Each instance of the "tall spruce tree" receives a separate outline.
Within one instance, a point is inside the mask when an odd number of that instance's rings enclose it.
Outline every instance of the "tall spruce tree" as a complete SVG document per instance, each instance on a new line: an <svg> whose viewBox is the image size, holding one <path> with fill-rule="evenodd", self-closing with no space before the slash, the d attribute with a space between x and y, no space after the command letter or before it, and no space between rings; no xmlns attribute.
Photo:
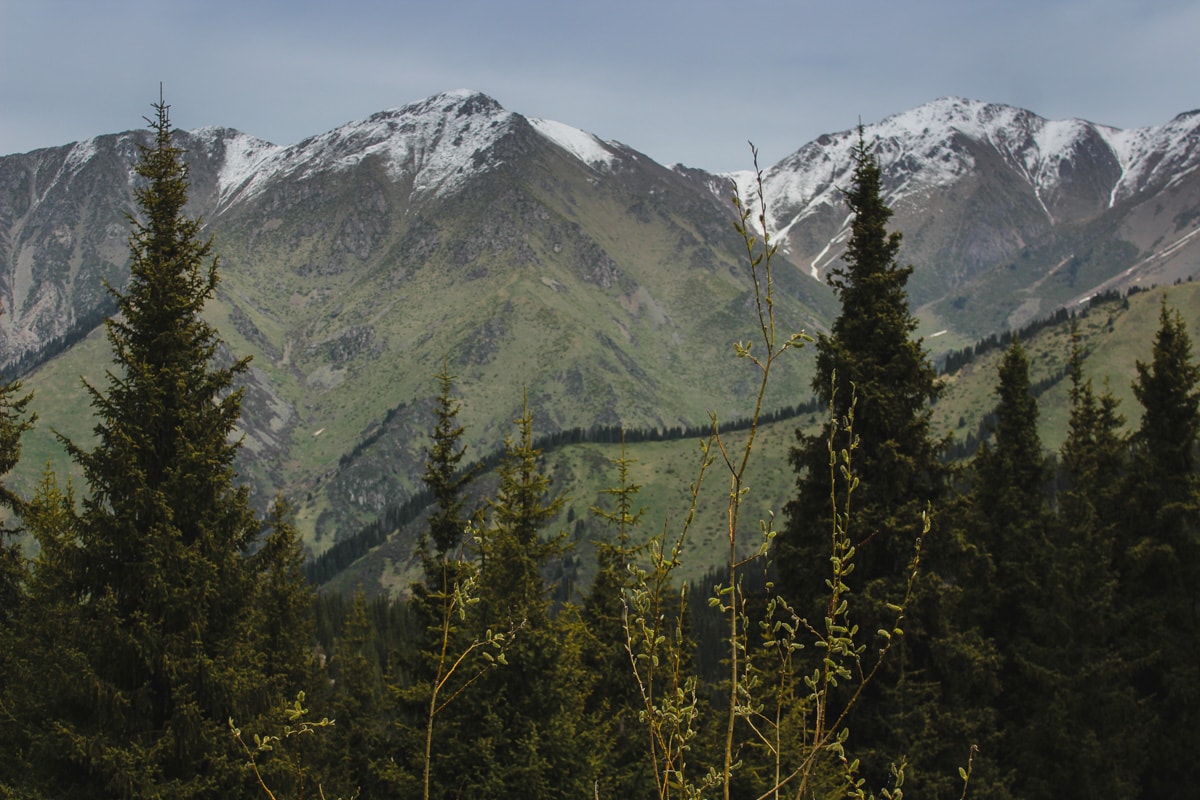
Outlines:
<svg viewBox="0 0 1200 800"><path fill-rule="evenodd" d="M996 390L997 404L994 410L993 440L983 445L975 460L980 500L988 507L989 513L1003 509L1018 517L1026 515L1019 513L1041 505L1044 499L1048 474L1046 461L1037 428L1038 412L1036 400L1031 393L1028 356L1015 336L1000 362ZM1016 545L1017 557L1026 554Z"/></svg>
<svg viewBox="0 0 1200 800"><path fill-rule="evenodd" d="M291 698L297 690L310 691L320 679L312 653L315 631L314 605L315 591L303 575L305 556L299 530L295 527L293 511L280 494L273 503L264 522L262 544L247 561L255 584L254 628L260 639L260 648L270 656L262 668L263 689L268 689L273 696Z"/></svg>
<svg viewBox="0 0 1200 800"><path fill-rule="evenodd" d="M421 775L422 797L432 797L436 781L445 782L436 766L454 760L454 753L468 747L469 732L456 726L456 717L444 712L464 689L495 663L491 645L485 640L474 639L473 614L479 607L473 594L476 569L463 550L469 523L465 508L465 489L477 474L477 469L464 470L460 466L467 448L460 443L465 429L456 420L462 404L452 396L453 378L444 359L442 369L435 377L441 388L434 407L435 421L430 443L425 448L426 460L423 481L433 498L434 507L418 547L423 566L423 581L413 584L410 603L421 629L416 646L411 649L404 677L409 685L392 687L404 710L396 726L407 751L413 754L412 772Z"/></svg>
<svg viewBox="0 0 1200 800"><path fill-rule="evenodd" d="M973 463L975 486L972 494L970 534L974 544L988 554L992 574L979 576L968 592L966 607L984 637L992 643L998 656L996 675L1000 692L993 701L1003 728L997 761L1018 766L1013 787L1017 797L1044 797L1050 775L1043 760L1039 737L1050 732L1037 724L1039 711L1059 687L1061 676L1051 674L1046 661L1056 609L1043 600L1046 583L1060 580L1050 536L1048 464L1037 429L1038 408L1030 389L1028 356L1015 336L1002 358L997 375L994 438L981 447Z"/></svg>
<svg viewBox="0 0 1200 800"><path fill-rule="evenodd" d="M498 473L500 483L478 537L478 609L474 612L475 640L487 640L489 631L506 632L513 626L521 626L504 652L507 665L485 671L461 698L446 710L448 724L472 735L470 743L445 762L435 795L503 798L548 797L576 797L593 792L598 748L584 718L584 705L591 683L583 667L584 633L573 608L551 615L544 572L550 558L560 550L562 536L545 537L547 526L559 515L565 499L551 490L551 481L540 465L541 451L533 446L532 415L526 403L516 423L516 435L508 437Z"/></svg>
<svg viewBox="0 0 1200 800"><path fill-rule="evenodd" d="M389 734L395 719L396 704L391 700L379 660L380 644L376 624L371 617L371 605L360 587L353 593L343 629L333 644L329 662L329 712L336 724L318 756L324 767L327 797L355 797L416 796L415 783L406 760L418 750L415 743L400 748ZM388 602L385 597L374 601L376 607Z"/></svg>
<svg viewBox="0 0 1200 800"><path fill-rule="evenodd" d="M125 290L110 288L120 312L106 323L115 363L103 388L87 386L98 421L94 448L63 440L83 474L87 490L80 509L39 532L51 559L42 561L40 584L56 594L34 599L54 611L43 634L71 644L71 659L46 666L58 675L54 692L47 692L32 762L48 794L61 797L236 797L245 781L239 756L230 748L228 718L247 719L278 704L265 675L279 669L258 629L263 619L254 609L261 565L246 557L261 532L246 488L235 485L234 461L241 394L233 385L248 360L216 367L219 339L200 314L218 284L218 264L209 241L200 240L201 221L186 216L188 170L172 137L168 106L160 100L150 121L153 143L142 150L135 193L139 210L130 239L131 277ZM276 564L288 569L290 547L285 536L275 542Z"/></svg>
<svg viewBox="0 0 1200 800"><path fill-rule="evenodd" d="M1169 796L1185 786L1200 784L1200 764L1194 756L1200 749L1200 478L1196 466L1197 439L1200 434L1200 369L1193 359L1190 339L1180 313L1169 308L1164 295L1150 363L1137 362L1134 392L1143 409L1141 423L1133 438L1132 467L1125 491L1130 515L1119 544L1120 602L1130 623L1125 632L1137 656L1134 688L1151 710L1154 725L1149 736L1154 743L1154 758L1144 766L1141 785L1143 797Z"/></svg>
<svg viewBox="0 0 1200 800"><path fill-rule="evenodd" d="M617 484L601 491L611 499L610 508L594 507L590 510L615 532L615 538L596 541L597 573L584 602L583 615L588 636L584 662L596 681L586 708L591 731L600 732L601 751L596 754L607 767L600 773L597 791L604 796L631 796L654 784L645 750L644 734L638 711L643 702L630 672L625 630L627 593L634 583L629 567L636 555L631 539L645 512L644 507L634 507L642 485L633 482L631 470L636 461L628 456L622 431L621 455L610 460L617 468Z"/></svg>
<svg viewBox="0 0 1200 800"><path fill-rule="evenodd" d="M1134 797L1139 770L1147 755L1145 715L1129 684L1130 669L1122 651L1121 620L1116 602L1115 544L1124 504L1120 483L1126 466L1127 443L1117 399L1108 391L1098 394L1083 373L1083 346L1073 322L1068 374L1070 379L1070 413L1067 436L1060 450L1060 486L1057 518L1051 528L1050 554L1053 573L1043 585L1043 607L1047 622L1038 659L1044 682L1055 687L1036 708L1032 724L1041 764L1028 764L1028 772L1044 772L1044 794L1057 797ZM1069 736L1060 735L1065 726L1074 732Z"/></svg>
<svg viewBox="0 0 1200 800"><path fill-rule="evenodd" d="M1079 538L1090 539L1097 536L1097 548L1111 566L1115 532L1123 505L1121 477L1125 469L1127 446L1122 430L1126 421L1118 409L1118 401L1109 390L1097 395L1090 379L1083 374L1083 349L1076 326L1073 322L1068 372L1070 383L1070 413L1067 436L1060 450L1061 463L1066 485L1060 499L1061 513L1068 527L1081 531Z"/></svg>
<svg viewBox="0 0 1200 800"><path fill-rule="evenodd" d="M832 425L845 418L854 402L854 433L861 443L855 457L859 484L855 497L855 528L865 535L857 556L857 584L903 574L921 526L921 510L943 495L946 472L939 459L943 444L931 436L929 403L940 390L935 371L920 341L912 337L918 322L909 310L906 285L913 268L896 263L902 234L886 230L892 211L884 202L880 167L860 128L852 187L843 195L854 216L843 267L833 271L829 279L843 306L829 333L817 338L817 369L811 386L823 405L831 409L831 419L820 433L810 436L797 432L798 443L790 455L798 476L798 495L787 507L787 527L777 539L775 552L785 590L797 596L823 590L830 525L829 446ZM844 434L833 430L835 452L847 447Z"/></svg>
<svg viewBox="0 0 1200 800"><path fill-rule="evenodd" d="M826 426L814 436L797 431L797 444L791 451L791 464L798 474L797 495L786 507L786 526L775 539L774 554L783 593L818 624L828 611L817 606L830 576L831 533L836 522L831 502L831 454L850 450L852 435L856 441L852 518L854 569L846 584L861 597L855 621L866 631L891 628L894 615L886 606L902 599L915 542L923 531L923 511L944 495L948 472L940 457L945 445L932 436L930 403L939 393L939 381L920 340L913 337L918 322L910 311L906 287L913 268L897 264L902 235L887 229L892 212L883 199L882 171L860 127L852 183L843 196L854 217L843 265L828 277L843 306L829 333L818 337L813 391L830 413ZM921 673L925 643L906 625L906 635L890 665L860 702L851 726L870 779L883 784L889 767L918 735L928 738L914 691L931 696L913 683ZM853 413L853 428L843 423Z"/></svg>
<svg viewBox="0 0 1200 800"><path fill-rule="evenodd" d="M549 539L543 537L544 529L561 511L566 498L551 493L551 479L540 468L541 451L533 446L532 414L526 401L521 417L516 420L517 436L506 437L504 453L497 471L500 481L495 498L488 502L488 522L483 528L477 544L480 560L479 594L483 607L481 616L485 625L527 622L531 625L540 625L546 618L548 607L545 582L542 572L551 556L559 551L562 536Z"/></svg>
<svg viewBox="0 0 1200 800"><path fill-rule="evenodd" d="M616 486L604 489L602 493L613 497L613 508L593 507L590 511L616 532L615 540L600 540L596 544L597 574L586 598L584 608L589 625L604 649L615 648L621 652L618 658L625 658L624 645L624 608L623 593L631 584L628 566L633 554L632 535L645 513L645 509L633 507L642 486L632 481L630 473L635 460L627 457L623 432L620 458L610 459L617 469L618 481ZM604 669L606 681L626 676L615 675L609 668ZM610 667L619 666L614 662ZM624 684L631 685L627 679Z"/></svg>
<svg viewBox="0 0 1200 800"><path fill-rule="evenodd" d="M972 464L975 481L972 503L976 529L975 539L991 557L995 572L990 586L975 588L982 594L978 606L988 635L1008 643L1030 631L1028 616L1036 605L1040 578L1030 566L1045 563L1048 469L1037 428L1038 408L1030 389L1028 358L1022 345L1014 337L999 366L992 440L982 444Z"/></svg>
<svg viewBox="0 0 1200 800"><path fill-rule="evenodd" d="M436 421L430 444L425 448L426 462L423 482L433 495L435 508L429 522L428 532L422 543L424 549L428 550L428 542L432 542L437 558L442 559L462 544L468 516L464 512L466 487L477 476L477 470L464 470L461 464L467 448L461 443L464 429L457 419L462 405L452 394L454 377L449 372L448 366L444 360L442 369L435 377L439 384L440 390L435 407Z"/></svg>
<svg viewBox="0 0 1200 800"><path fill-rule="evenodd" d="M0 699L4 704L0 725L5 735L0 755L0 797L28 797L54 796L53 784L38 772L38 755L44 748L46 722L53 724L53 715L46 712L67 691L78 691L72 684L83 672L81 649L90 631L78 628L70 596L74 593L73 578L75 499L69 488L63 492L51 470L47 469L35 492L23 508L23 524L40 546L26 575L26 589L10 630L12 648L0 689Z"/></svg>

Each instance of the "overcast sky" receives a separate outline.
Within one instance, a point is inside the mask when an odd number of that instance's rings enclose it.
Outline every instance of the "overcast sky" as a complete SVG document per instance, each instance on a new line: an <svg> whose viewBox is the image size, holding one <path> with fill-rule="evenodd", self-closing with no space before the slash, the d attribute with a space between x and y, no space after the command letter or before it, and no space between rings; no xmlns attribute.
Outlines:
<svg viewBox="0 0 1200 800"><path fill-rule="evenodd" d="M511 111L566 123L631 146L666 164L680 162L718 172L749 167L747 139L759 145L763 165L775 162L822 134L869 123L948 94L1020 106L1050 118L1078 117L1119 127L1155 126L1200 105L1200 4L1192 0L856 0L746 0L700 1L456 0L202 0L0 0L0 154L15 153L139 127L162 83L177 126L225 125L285 145L347 122L454 88L481 89Z"/></svg>

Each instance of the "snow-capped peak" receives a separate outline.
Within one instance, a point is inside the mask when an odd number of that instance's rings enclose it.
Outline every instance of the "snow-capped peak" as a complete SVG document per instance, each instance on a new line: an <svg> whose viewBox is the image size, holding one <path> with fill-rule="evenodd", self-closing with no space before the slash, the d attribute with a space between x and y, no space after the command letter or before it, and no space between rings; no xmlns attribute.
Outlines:
<svg viewBox="0 0 1200 800"><path fill-rule="evenodd" d="M1054 223L1054 200L1082 151L1109 162L1114 180L1108 200L1109 206L1139 189L1156 175L1172 175L1174 180L1195 168L1200 158L1197 136L1200 114L1181 115L1165 126L1122 131L1078 119L1048 120L1024 109L956 97L944 97L863 127L864 140L873 148L885 178L886 199L893 206L903 198L957 182L978 167L974 155L984 151L964 145L968 139L994 152L1029 185L1047 218ZM784 236L792 225L824 208L840 205L840 190L849 187L853 168L853 150L858 142L858 131L848 130L819 137L765 172L764 184L771 213L767 226L774 237ZM731 176L741 184L753 176ZM1174 142L1174 154L1162 155Z"/></svg>
<svg viewBox="0 0 1200 800"><path fill-rule="evenodd" d="M300 179L323 171L348 169L371 157L380 158L393 179L411 178L415 192L443 194L452 191L471 175L494 167L498 162L488 151L491 145L507 131L515 116L487 95L469 90L457 90L438 94L400 108L380 112L272 153L259 161L237 189L237 195L242 198L255 195L270 178L284 173Z"/></svg>

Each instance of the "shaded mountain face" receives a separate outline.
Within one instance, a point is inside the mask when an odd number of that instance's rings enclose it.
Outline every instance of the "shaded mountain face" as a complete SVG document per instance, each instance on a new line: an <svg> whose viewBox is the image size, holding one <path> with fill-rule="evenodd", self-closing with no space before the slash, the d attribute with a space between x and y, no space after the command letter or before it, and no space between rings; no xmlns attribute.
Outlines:
<svg viewBox="0 0 1200 800"><path fill-rule="evenodd" d="M663 167L632 149L561 124L513 114L485 95L466 91L441 94L284 147L220 127L177 133L192 170L191 209L203 218L222 258L222 285L208 312L233 353L255 356L245 390L243 470L265 501L280 489L297 503L300 525L317 549L415 490L432 419L433 376L445 360L455 375L474 456L499 445L526 396L539 433L592 425L671 426L744 416L757 373L731 355L733 341L755 339L753 287L729 200L735 184L751 198L753 177ZM883 166L894 226L906 234L901 258L916 265L910 294L928 324L968 340L1023 322L1100 289L1140 281L1168 282L1196 270L1200 190L1196 175L1198 113L1157 128L1121 131L1077 121L1053 122L1017 109L947 98L865 128ZM79 402L54 413L88 419L77 376L103 379L95 328L112 307L103 283L124 284L137 145L145 136L134 131L0 159L0 363L33 371L30 385ZM836 265L849 228L838 187L849 185L854 131L813 141L763 174L770 233L784 244L775 270L780 330L823 329L838 309L822 278ZM768 408L807 400L812 358L802 352L778 374ZM70 425L44 415L39 437Z"/></svg>

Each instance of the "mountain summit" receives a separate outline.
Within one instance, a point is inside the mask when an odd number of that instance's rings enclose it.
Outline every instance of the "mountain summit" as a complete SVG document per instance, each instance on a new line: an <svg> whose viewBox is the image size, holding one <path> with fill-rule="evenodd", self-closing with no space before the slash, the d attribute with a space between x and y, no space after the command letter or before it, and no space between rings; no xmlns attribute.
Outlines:
<svg viewBox="0 0 1200 800"><path fill-rule="evenodd" d="M755 196L754 176L665 167L628 147L560 123L522 116L479 93L460 89L368 117L284 147L224 127L175 132L191 169L190 211L203 218L222 258L222 285L208 312L233 353L255 356L245 387L243 472L270 498L278 488L300 499L300 525L317 544L403 500L418 483L421 450L443 355L457 376L473 446L479 454L498 444L527 394L540 433L600 425L671 427L740 416L752 381L728 352L752 332L753 293L729 198L736 184L746 200ZM925 329L950 348L1022 324L1103 289L1190 277L1200 263L1200 113L1183 114L1162 126L1123 131L1079 120L1051 121L1021 109L958 98L944 98L862 128L879 157L894 228L904 233L901 261L915 265L908 291ZM0 159L0 361L58 397L107 363L96 328L113 309L104 284L125 285L134 165L145 132L127 132ZM837 312L824 278L837 264L849 229L840 189L849 185L855 129L819 137L763 172L768 232L782 245L775 269L778 319L788 330L820 330ZM808 400L811 363L798 357L766 402L778 408ZM81 440L90 429L83 400L47 423ZM40 432L30 451L53 453L49 432Z"/></svg>
<svg viewBox="0 0 1200 800"><path fill-rule="evenodd" d="M504 141L530 127L586 163L598 165L611 163L615 156L612 147L583 132L558 122L526 118L506 110L490 96L469 89L438 94L416 103L372 115L286 148L270 147L235 136L239 155L229 162L221 177L221 197L225 204L253 199L272 180L302 180L320 172L346 171L368 158L379 158L391 180L408 185L417 197L448 196L464 188L474 179L496 167L505 158Z"/></svg>
<svg viewBox="0 0 1200 800"><path fill-rule="evenodd" d="M1005 167L1022 176L1049 222L1066 221L1081 212L1072 205L1091 194L1085 208L1110 207L1154 185L1155 180L1177 178L1195 169L1200 157L1195 145L1200 123L1200 114L1180 115L1168 125L1124 131L1080 120L1047 120L1027 110L948 96L863 128L864 137L873 145L888 179L889 202L900 203L907 197L949 187L978 171L982 160L976 149L982 147L994 153ZM844 185L849 173L846 157L858 138L855 131L820 137L767 171L775 211L771 219L780 230L812 213L814 206L838 204L836 185Z"/></svg>
<svg viewBox="0 0 1200 800"><path fill-rule="evenodd" d="M1163 126L1123 130L1079 120L1048 120L1026 110L948 96L864 127L861 134L874 149L884 174L886 198L895 211L894 227L905 233L904 259L917 265L912 296L919 305L938 304L935 310L974 335L1023 324L1030 316L1049 313L1055 304L1074 301L1093 292L1139 279L1169 281L1188 274L1198 261L1187 216L1199 200L1195 172L1200 160L1200 114L1183 114ZM773 236L784 239L789 257L806 273L819 278L837 264L848 230L848 218L839 194L850 178L850 152L860 134L851 130L820 137L765 171L764 189L771 212L766 224ZM978 299L994 307L998 285L1013 277L996 269L1014 270L1029 260L1029 284L1040 282L1047 272L1068 269L1067 287L1013 304L1011 289L998 307L1004 315L957 314ZM752 176L742 173L732 176L745 188Z"/></svg>
<svg viewBox="0 0 1200 800"><path fill-rule="evenodd" d="M494 166L498 158L493 151L497 142L509 133L517 117L491 98L476 92L463 90L439 94L398 109L380 112L293 145L264 152L262 157L229 176L228 195L231 202L251 199L273 180L303 180L321 172L343 172L370 158L380 158L391 180L408 183L416 194L449 194L462 187L468 180Z"/></svg>

